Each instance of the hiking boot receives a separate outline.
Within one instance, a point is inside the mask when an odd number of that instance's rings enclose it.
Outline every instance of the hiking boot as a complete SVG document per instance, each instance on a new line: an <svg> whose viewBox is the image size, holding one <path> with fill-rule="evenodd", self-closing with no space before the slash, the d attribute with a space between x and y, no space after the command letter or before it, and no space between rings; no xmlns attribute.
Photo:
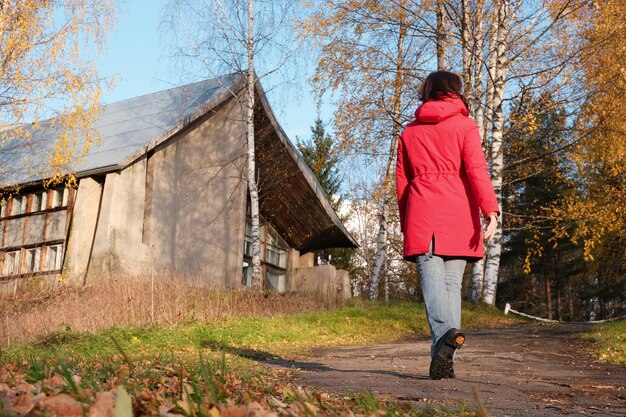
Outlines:
<svg viewBox="0 0 626 417"><path fill-rule="evenodd" d="M456 378L456 377L453 364L454 364L453 361L449 361L448 364L449 365L446 378L452 379Z"/></svg>
<svg viewBox="0 0 626 417"><path fill-rule="evenodd" d="M454 355L455 350L461 348L465 340L465 336L458 329L452 328L442 337L443 341L439 347L430 364L429 375L431 379L455 378L455 375L453 367Z"/></svg>

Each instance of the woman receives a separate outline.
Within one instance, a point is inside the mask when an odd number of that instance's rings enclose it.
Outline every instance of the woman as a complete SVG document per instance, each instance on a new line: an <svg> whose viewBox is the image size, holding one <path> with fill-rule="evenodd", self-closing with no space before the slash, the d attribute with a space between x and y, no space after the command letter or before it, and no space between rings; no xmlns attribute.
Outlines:
<svg viewBox="0 0 626 417"><path fill-rule="evenodd" d="M493 239L500 210L492 187L477 125L468 115L468 106L462 91L462 80L458 75L444 70L430 73L421 88L420 98L423 103L415 112L415 120L406 126L399 139L397 165L397 187L401 226L404 237L404 259L417 263L432 340L430 374L431 379L455 378L453 363L456 349L461 347L466 337L460 332L461 312L461 284L466 262L476 261L484 257L483 238L481 232L479 209L485 219L485 240Z"/></svg>

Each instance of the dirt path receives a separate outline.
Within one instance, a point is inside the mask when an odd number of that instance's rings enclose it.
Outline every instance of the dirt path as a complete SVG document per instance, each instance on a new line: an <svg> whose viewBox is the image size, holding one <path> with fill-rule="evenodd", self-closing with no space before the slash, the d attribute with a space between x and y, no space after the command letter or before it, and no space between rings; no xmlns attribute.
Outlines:
<svg viewBox="0 0 626 417"><path fill-rule="evenodd" d="M536 327L489 330L466 332L466 345L459 351L455 365L457 379L434 381L428 379L429 341L418 340L386 345L342 347L316 350L306 361L297 362L269 359L270 364L302 370L296 373L296 379L300 384L338 393L356 393L370 390L379 397L412 402L421 407L434 407L457 408L465 405L472 409L477 409L472 390L476 389L492 416L626 416L626 367L612 366L593 362L578 334L585 330L584 326L567 325L556 327Z"/></svg>

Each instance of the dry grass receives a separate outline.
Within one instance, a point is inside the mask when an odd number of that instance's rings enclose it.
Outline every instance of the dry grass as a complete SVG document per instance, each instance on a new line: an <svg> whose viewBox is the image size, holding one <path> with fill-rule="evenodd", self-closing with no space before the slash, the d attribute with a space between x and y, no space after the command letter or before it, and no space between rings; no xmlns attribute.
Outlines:
<svg viewBox="0 0 626 417"><path fill-rule="evenodd" d="M51 293L30 293L17 296L0 298L0 345L5 347L15 343L32 341L38 336L57 331L68 330L91 333L114 326L125 327L145 327L163 325L169 326L187 322L215 322L234 317L270 316L336 308L341 305L341 300L325 300L309 295L297 294L258 293L250 291L214 291L197 286L188 278L172 277L155 280L153 288L148 277L127 277L122 279L102 280L91 285L79 288L73 287L63 287Z"/></svg>

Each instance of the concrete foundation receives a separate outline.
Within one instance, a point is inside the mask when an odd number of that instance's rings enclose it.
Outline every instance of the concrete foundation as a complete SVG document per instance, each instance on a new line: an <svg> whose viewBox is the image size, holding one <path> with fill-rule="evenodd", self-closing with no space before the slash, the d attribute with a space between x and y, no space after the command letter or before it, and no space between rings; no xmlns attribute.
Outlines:
<svg viewBox="0 0 626 417"><path fill-rule="evenodd" d="M333 299L338 297L345 298L351 298L351 292L349 276L348 271L342 270L338 270L332 265L322 265L318 266L297 268L292 275L290 290L292 291L316 294L327 299Z"/></svg>

